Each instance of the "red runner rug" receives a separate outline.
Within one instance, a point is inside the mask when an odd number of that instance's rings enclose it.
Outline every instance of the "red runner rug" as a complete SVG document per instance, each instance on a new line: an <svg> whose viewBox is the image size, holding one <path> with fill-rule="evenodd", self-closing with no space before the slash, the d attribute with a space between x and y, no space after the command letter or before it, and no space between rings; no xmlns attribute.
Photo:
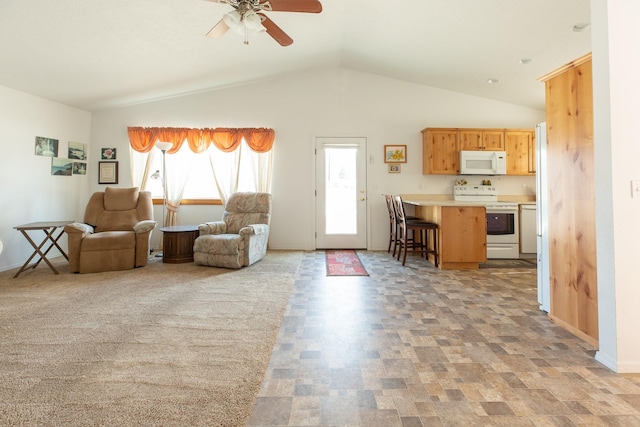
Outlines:
<svg viewBox="0 0 640 427"><path fill-rule="evenodd" d="M325 250L326 256L327 276L368 276L368 274L361 262L358 256L354 250Z"/></svg>

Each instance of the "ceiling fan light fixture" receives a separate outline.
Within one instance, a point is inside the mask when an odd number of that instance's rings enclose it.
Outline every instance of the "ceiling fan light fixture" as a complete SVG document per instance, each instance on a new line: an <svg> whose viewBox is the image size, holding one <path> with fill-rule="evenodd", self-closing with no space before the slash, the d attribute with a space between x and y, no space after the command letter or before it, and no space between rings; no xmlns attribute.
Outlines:
<svg viewBox="0 0 640 427"><path fill-rule="evenodd" d="M243 22L247 29L256 32L263 32L267 29L263 26L261 17L257 13L250 11L245 13Z"/></svg>
<svg viewBox="0 0 640 427"><path fill-rule="evenodd" d="M240 27L242 26L242 18L240 14L237 10L234 10L230 12L225 14L222 19L223 19L224 23L232 29L236 30Z"/></svg>

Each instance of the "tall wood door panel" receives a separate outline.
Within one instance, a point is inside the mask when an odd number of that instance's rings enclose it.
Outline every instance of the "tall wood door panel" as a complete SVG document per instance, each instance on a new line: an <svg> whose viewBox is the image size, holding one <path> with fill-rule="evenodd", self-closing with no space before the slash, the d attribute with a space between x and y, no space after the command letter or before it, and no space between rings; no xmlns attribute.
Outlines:
<svg viewBox="0 0 640 427"><path fill-rule="evenodd" d="M423 174L433 174L456 175L459 171L459 149L458 129L434 128L423 129Z"/></svg>
<svg viewBox="0 0 640 427"><path fill-rule="evenodd" d="M598 347L598 322L596 260L594 157L593 134L593 104L591 54L539 79L545 82L547 137L547 164L549 188L549 209L550 217L548 225L550 248L549 258L551 294L550 318L571 332Z"/></svg>

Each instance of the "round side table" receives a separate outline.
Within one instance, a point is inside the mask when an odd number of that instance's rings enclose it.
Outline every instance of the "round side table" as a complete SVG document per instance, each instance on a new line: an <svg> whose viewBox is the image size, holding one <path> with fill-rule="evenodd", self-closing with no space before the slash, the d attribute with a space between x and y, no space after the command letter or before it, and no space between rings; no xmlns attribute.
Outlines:
<svg viewBox="0 0 640 427"><path fill-rule="evenodd" d="M163 263L186 263L194 261L193 254L193 249L195 240L199 235L198 225L180 225L174 226L161 227L160 230L163 234Z"/></svg>

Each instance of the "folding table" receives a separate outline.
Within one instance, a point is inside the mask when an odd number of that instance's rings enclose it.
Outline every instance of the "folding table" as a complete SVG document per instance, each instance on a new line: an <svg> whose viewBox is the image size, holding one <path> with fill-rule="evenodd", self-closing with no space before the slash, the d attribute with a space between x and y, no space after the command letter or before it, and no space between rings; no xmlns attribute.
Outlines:
<svg viewBox="0 0 640 427"><path fill-rule="evenodd" d="M29 268L35 269L43 260L55 274L59 274L55 268L47 258L47 254L55 246L68 261L68 256L64 250L59 246L57 242L64 232L64 226L74 221L45 221L30 223L14 227L21 232L33 247L34 251L17 273L15 274L14 278L18 277L22 272ZM45 233L45 237L40 244L36 244L27 231L41 230ZM36 255L40 256L35 263L30 266L29 264ZM48 246L43 252L42 248L49 242ZM59 230L58 234L55 230Z"/></svg>

